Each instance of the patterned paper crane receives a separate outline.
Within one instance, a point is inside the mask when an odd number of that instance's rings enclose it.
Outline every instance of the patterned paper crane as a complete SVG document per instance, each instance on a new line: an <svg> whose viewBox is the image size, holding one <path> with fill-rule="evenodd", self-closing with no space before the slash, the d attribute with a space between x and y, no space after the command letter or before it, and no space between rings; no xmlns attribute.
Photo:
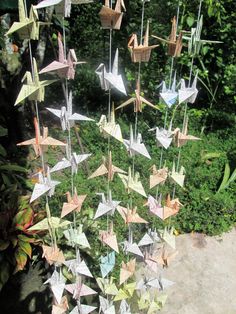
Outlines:
<svg viewBox="0 0 236 314"><path fill-rule="evenodd" d="M155 48L159 46L157 45L155 45L149 46L149 20L147 23L146 33L145 34L144 39L141 39L141 43L139 45L138 42L137 35L133 33L128 43L128 47L131 52L131 58L133 62L148 62L150 58L151 54L151 51Z"/></svg>
<svg viewBox="0 0 236 314"><path fill-rule="evenodd" d="M58 33L58 44L59 50L58 61L54 61L40 71L39 74L41 74L51 72L56 72L59 77L61 78L74 79L75 75L76 65L81 64L86 62L78 62L77 59L76 54L74 49L70 49L68 53L66 59L64 47L62 42L62 38L60 33Z"/></svg>
<svg viewBox="0 0 236 314"><path fill-rule="evenodd" d="M107 29L112 29L119 30L120 28L123 16L122 8L123 8L125 12L126 9L123 0L117 0L116 2L115 9L112 9L111 5L110 7L110 0L105 0L105 5L102 6L102 8L99 13L100 18L102 26L102 28Z"/></svg>

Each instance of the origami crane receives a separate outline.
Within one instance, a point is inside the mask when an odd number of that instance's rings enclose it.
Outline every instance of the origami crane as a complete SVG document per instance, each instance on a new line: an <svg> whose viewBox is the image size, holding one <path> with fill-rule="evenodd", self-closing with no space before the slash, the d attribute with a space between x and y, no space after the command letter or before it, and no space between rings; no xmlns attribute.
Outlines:
<svg viewBox="0 0 236 314"><path fill-rule="evenodd" d="M69 308L68 301L66 296L63 296L60 303L55 302L55 304L53 304L52 309L52 314L65 314Z"/></svg>
<svg viewBox="0 0 236 314"><path fill-rule="evenodd" d="M40 25L44 24L48 24L46 23L38 22L38 16L37 12L34 7L35 6L31 6L30 12L28 18L27 15L26 8L24 4L24 0L18 0L19 18L19 22L14 22L13 24L5 35L8 36L16 32L17 32L21 40L26 39L38 40L39 38L39 31Z"/></svg>
<svg viewBox="0 0 236 314"><path fill-rule="evenodd" d="M182 41L183 33L181 32L177 37L177 32L176 17L173 17L172 22L172 26L171 33L168 41L162 38L152 35L152 36L160 41L168 44L168 55L172 56L173 57L179 57L181 53L182 47L183 46Z"/></svg>
<svg viewBox="0 0 236 314"><path fill-rule="evenodd" d="M120 304L119 313L120 314L131 314L131 312L130 305L126 302L127 301L123 299Z"/></svg>
<svg viewBox="0 0 236 314"><path fill-rule="evenodd" d="M52 173L58 171L63 170L67 168L71 167L72 176L74 174L77 174L78 170L78 165L84 161L89 157L92 155L90 154L83 154L79 155L73 151L72 155L67 146L66 155L67 153L67 158L62 158L62 160L57 163L50 171Z"/></svg>
<svg viewBox="0 0 236 314"><path fill-rule="evenodd" d="M99 176L106 175L107 173L108 177L108 181L112 181L115 173L117 173L126 174L127 172L117 167L112 164L112 159L111 150L109 153L108 159L107 159L103 157L103 162L100 166L93 174L88 177L88 179L91 179Z"/></svg>
<svg viewBox="0 0 236 314"><path fill-rule="evenodd" d="M32 195L31 196L30 203L31 203L46 193L47 193L50 198L54 193L55 189L55 187L61 182L52 180L51 181L50 170L48 166L47 170L47 174L46 178L40 171L38 174L38 183L35 184Z"/></svg>
<svg viewBox="0 0 236 314"><path fill-rule="evenodd" d="M76 113L72 114L72 93L70 90L69 97L67 105L67 110L65 106L63 106L59 111L58 109L46 108L48 110L60 119L61 125L63 131L68 130L75 125L75 121L94 121L94 120L80 114Z"/></svg>
<svg viewBox="0 0 236 314"><path fill-rule="evenodd" d="M181 147L187 143L188 141L192 141L201 140L200 138L190 135L186 134L188 133L188 115L184 121L183 127L183 131L181 132L179 128L177 128L173 131L174 137L174 142L177 147Z"/></svg>
<svg viewBox="0 0 236 314"><path fill-rule="evenodd" d="M201 39L201 35L203 24L203 16L202 14L200 18L197 22L197 26L195 28L191 28L190 37L186 36L183 36L183 40L184 39L188 41L188 51L189 55L198 55L200 52L201 47L205 44L218 43L222 43L221 41L217 41L207 40ZM189 32L184 32L187 33Z"/></svg>
<svg viewBox="0 0 236 314"><path fill-rule="evenodd" d="M170 173L170 177L174 180L173 181L182 187L183 187L185 178L185 169L182 165L179 171L176 170L175 163L173 163L172 170Z"/></svg>
<svg viewBox="0 0 236 314"><path fill-rule="evenodd" d="M173 210L171 211L175 214L177 214L180 209L183 205L180 202L178 198L172 200L171 201L170 196L168 193L166 200L165 207L164 205L164 210L170 211L171 208Z"/></svg>
<svg viewBox="0 0 236 314"><path fill-rule="evenodd" d="M133 295L135 290L136 284L136 282L132 282L134 283L125 284L124 283L123 288L120 288L117 295L115 296L114 301L119 301L131 298Z"/></svg>
<svg viewBox="0 0 236 314"><path fill-rule="evenodd" d="M149 131L151 131L155 130L156 132L156 142L158 147L165 147L163 148L168 149L172 141L172 134L171 127L172 129L172 125L171 123L168 130L167 130L164 128L154 127L156 128L149 129Z"/></svg>
<svg viewBox="0 0 236 314"><path fill-rule="evenodd" d="M97 124L101 133L102 133L104 137L108 137L111 136L123 143L123 139L121 131L120 125L115 122L115 114L114 105L113 103L112 107L110 119L107 122L107 117L104 115L102 115L98 123Z"/></svg>
<svg viewBox="0 0 236 314"><path fill-rule="evenodd" d="M99 314L101 313L106 314L116 314L115 309L115 308L112 301L107 300L107 298L105 298L99 295L99 304L100 302Z"/></svg>
<svg viewBox="0 0 236 314"><path fill-rule="evenodd" d="M148 278L145 277L140 279L138 283L137 282L136 290L140 290L144 289L145 290L151 288L149 287L157 289L160 291L165 289L173 285L175 283L169 280L164 278L163 279L161 275L160 274L159 278L154 277Z"/></svg>
<svg viewBox="0 0 236 314"><path fill-rule="evenodd" d="M89 305L79 304L68 314L88 314L94 311L94 309L95 311L97 307L91 306Z"/></svg>
<svg viewBox="0 0 236 314"><path fill-rule="evenodd" d="M70 192L66 192L67 198L67 202L64 202L63 205L61 213L61 218L62 218L70 213L74 211L79 212L80 212L82 205L84 201L87 196L88 195L80 195L78 196L76 188L75 189L74 194L72 198Z"/></svg>
<svg viewBox="0 0 236 314"><path fill-rule="evenodd" d="M42 155L42 153L47 151L48 146L61 146L65 147L67 145L66 144L53 138L48 136L48 128L46 127L43 128L43 137L42 135L41 137L40 130L37 119L35 118L34 117L35 136L35 138L28 140L22 142L17 144L17 146L27 146L32 145L34 149L36 156L37 157Z"/></svg>
<svg viewBox="0 0 236 314"><path fill-rule="evenodd" d="M112 271L115 265L115 253L113 250L110 254L109 252L106 256L101 256L100 259L100 268L103 279L104 278Z"/></svg>
<svg viewBox="0 0 236 314"><path fill-rule="evenodd" d="M156 314L164 305L166 301L167 297L168 296L163 295L159 295L152 298L149 291L145 292L147 293L142 294L140 300L139 298L138 304L139 310L141 310L148 309L147 314Z"/></svg>
<svg viewBox="0 0 236 314"><path fill-rule="evenodd" d="M184 79L181 79L181 86L178 92L179 96L179 104L180 104L184 102L188 102L192 104L195 102L198 92L198 90L196 86L197 84L198 72L195 76L193 81L192 86L188 87L186 87L186 84Z"/></svg>
<svg viewBox="0 0 236 314"><path fill-rule="evenodd" d="M106 214L110 214L113 215L116 209L120 202L121 201L113 201L112 198L111 191L110 189L108 193L108 197L106 200L104 193L97 193L97 195L101 195L102 199L102 202L99 203L97 210L94 217L94 220Z"/></svg>
<svg viewBox="0 0 236 314"><path fill-rule="evenodd" d="M162 260L158 257L154 255L147 252L145 252L145 256L144 258L145 262L152 272L157 273L159 273L160 269L160 260Z"/></svg>
<svg viewBox="0 0 236 314"><path fill-rule="evenodd" d="M111 223L108 231L102 230L99 233L99 237L102 243L107 245L111 248L118 253L119 253L119 250L116 236L113 232L113 224Z"/></svg>
<svg viewBox="0 0 236 314"><path fill-rule="evenodd" d="M97 283L99 287L104 294L109 295L115 296L118 292L118 290L114 282L114 277L110 277L109 279L103 278L98 278L100 277L96 278Z"/></svg>
<svg viewBox="0 0 236 314"><path fill-rule="evenodd" d="M65 285L65 289L70 293L72 294L74 299L77 299L83 296L87 296L97 294L97 292L86 285L84 284L75 283L73 284L69 284Z"/></svg>
<svg viewBox="0 0 236 314"><path fill-rule="evenodd" d="M99 65L95 72L99 77L101 88L106 91L112 88L116 89L123 94L127 96L126 91L122 77L118 72L118 58L119 52L118 48L117 48L111 72L107 72L105 65L102 63Z"/></svg>
<svg viewBox="0 0 236 314"><path fill-rule="evenodd" d="M116 110L120 109L128 105L133 103L134 105L134 112L142 112L142 109L143 103L155 109L158 109L158 107L153 105L153 104L140 95L140 82L138 79L136 86L135 93L135 97L132 97L123 103L114 110Z"/></svg>
<svg viewBox="0 0 236 314"><path fill-rule="evenodd" d="M37 8L35 9L40 9L45 8L51 6L55 6L55 10L57 15L59 16L66 17L70 17L71 9L71 4L79 4L90 3L94 1L92 0L44 0L40 2L40 3L33 7Z"/></svg>
<svg viewBox="0 0 236 314"><path fill-rule="evenodd" d="M137 134L137 138L134 137L133 128L132 130L132 125L130 125L130 139L128 140L124 139L124 144L131 157L135 156L136 154L140 154L145 157L149 159L151 159L151 158L145 146L142 142L142 137L140 133Z"/></svg>
<svg viewBox="0 0 236 314"><path fill-rule="evenodd" d="M57 229L59 228L63 228L67 226L72 223L69 221L59 219L61 218L55 217L49 217L51 218L46 218L42 220L28 229L29 231L44 230L49 230L50 228Z"/></svg>
<svg viewBox="0 0 236 314"><path fill-rule="evenodd" d="M56 270L55 269L52 275L44 284L50 283L50 287L56 300L57 304L59 304L61 303L64 290L65 286L65 279L63 275Z"/></svg>
<svg viewBox="0 0 236 314"><path fill-rule="evenodd" d="M164 184L167 178L168 174L168 168L166 167L162 168L157 170L156 166L154 164L151 168L152 170L152 174L150 176L150 189L154 187L159 184Z"/></svg>
<svg viewBox="0 0 236 314"><path fill-rule="evenodd" d="M133 177L131 173L131 168L129 168L128 172L128 176L123 174L118 173L118 175L122 181L124 185L128 192L129 193L130 193L132 189L134 191L145 197L146 197L146 194L143 187L141 182L139 180L140 175L139 174L137 171Z"/></svg>
<svg viewBox="0 0 236 314"><path fill-rule="evenodd" d="M178 253L178 251L175 251L170 253L163 247L160 253L159 257L159 261L160 265L162 265L164 267L168 267L172 259L173 260L175 258Z"/></svg>
<svg viewBox="0 0 236 314"><path fill-rule="evenodd" d="M121 216L124 220L126 224L135 223L143 223L147 224L148 222L142 218L141 218L137 212L137 207L135 207L132 209L126 208L121 206L117 206L117 210L120 214Z"/></svg>
<svg viewBox="0 0 236 314"><path fill-rule="evenodd" d="M40 102L44 101L45 91L45 87L57 81L58 80L46 80L40 81L39 78L36 60L33 57L33 75L28 70L25 74L22 79L22 82L27 81L23 85L18 95L14 105L15 106L23 101L27 98L32 101L36 101Z"/></svg>
<svg viewBox="0 0 236 314"><path fill-rule="evenodd" d="M131 253L138 256L143 257L143 254L140 249L137 243L135 243L131 241L124 241L123 243L124 249L123 249L126 254Z"/></svg>
<svg viewBox="0 0 236 314"><path fill-rule="evenodd" d="M164 206L161 205L161 199L157 200L150 195L148 197L148 204L150 212L157 216L161 219L164 220L178 213L179 209L179 205L177 211L176 206L178 204L180 204L177 199L171 201L169 194L166 201L166 205Z"/></svg>
<svg viewBox="0 0 236 314"><path fill-rule="evenodd" d="M163 100L166 105L170 108L176 103L178 96L178 94L176 90L176 73L175 73L173 81L171 88L168 89L166 86L166 84L164 80L162 83L162 90L160 94L161 99Z"/></svg>
<svg viewBox="0 0 236 314"><path fill-rule="evenodd" d="M136 259L134 258L126 263L122 261L120 273L120 285L127 281L130 277L132 277L135 271L136 261Z"/></svg>
<svg viewBox="0 0 236 314"><path fill-rule="evenodd" d="M65 236L68 241L68 245L72 246L73 247L76 245L78 245L82 247L83 248L91 248L89 243L85 234L82 230L83 225L80 225L77 231L77 229L70 228L66 230L63 232Z"/></svg>
<svg viewBox="0 0 236 314"><path fill-rule="evenodd" d="M66 59L64 47L62 41L61 35L59 32L58 37L58 42L59 52L58 61L54 61L40 71L39 74L41 74L51 72L56 72L59 77L61 78L74 79L75 75L75 69L77 64L81 64L86 62L78 62L77 59L76 54L74 49L70 49Z"/></svg>
<svg viewBox="0 0 236 314"><path fill-rule="evenodd" d="M110 7L110 2L109 0L105 0L105 3L99 13L100 18L102 26L102 28L107 29L114 29L119 30L121 25L123 14L124 13L120 10L123 8L125 12L126 9L125 8L124 1L122 0L117 0L116 2L115 9L112 9L111 5Z"/></svg>
<svg viewBox="0 0 236 314"><path fill-rule="evenodd" d="M46 259L49 264L49 265L56 264L60 264L64 263L65 259L62 250L61 252L57 246L50 246L42 245L43 252L42 257Z"/></svg>
<svg viewBox="0 0 236 314"><path fill-rule="evenodd" d="M147 25L146 32L143 40L141 37L141 42L138 46L138 42L137 35L133 33L128 43L128 48L129 48L131 52L131 56L132 62L148 62L150 58L152 49L153 49L159 46L157 45L149 46L149 22L148 20Z"/></svg>
<svg viewBox="0 0 236 314"><path fill-rule="evenodd" d="M163 231L160 231L161 237L169 246L175 250L175 240L174 229L173 227L169 228L165 227Z"/></svg>

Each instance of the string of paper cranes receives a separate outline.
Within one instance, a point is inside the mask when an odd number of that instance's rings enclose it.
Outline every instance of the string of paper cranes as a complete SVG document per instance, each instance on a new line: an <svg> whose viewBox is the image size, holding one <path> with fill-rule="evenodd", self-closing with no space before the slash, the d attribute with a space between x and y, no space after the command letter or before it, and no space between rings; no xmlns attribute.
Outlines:
<svg viewBox="0 0 236 314"><path fill-rule="evenodd" d="M161 156L158 168L156 159L151 169L149 189L157 188L156 196L147 195L140 179L140 175L135 169L135 159L137 154L144 158L151 159L137 126L138 115L143 109L158 110L158 107L142 96L140 74L142 62L149 62L152 50L159 45L149 45L150 24L147 20L146 33L138 38L137 34L132 34L128 42L132 62L139 64L138 76L134 96L115 107L111 99L111 89L127 96L126 86L119 71L119 51L116 47L112 68L112 59L109 60L109 68L102 62L95 71L102 89L108 92L108 115L102 115L97 125L102 136L108 139L108 156L103 158L101 165L87 178L91 180L101 176L107 176L107 184L103 192L96 193L100 198L92 220L107 219L107 228L98 232L97 236L105 249L98 259L101 277L93 275L80 250L91 250L90 244L81 222L77 225L76 216L82 211L82 207L87 195L78 195L74 182L74 177L79 170L80 164L89 158L91 154L80 154L74 151L71 139L71 128L77 123L94 123L94 120L78 113L73 113L72 93L68 87L68 81L75 78L76 66L85 62L78 62L75 49L65 49L66 41L65 32L58 34L58 57L39 71L35 58L31 55L31 71L27 71L23 77L22 86L14 105L22 104L27 99L35 104L37 115L34 119L35 137L17 144L19 146L32 146L37 157L41 157L42 170L35 175L37 179L31 196L30 203L45 196L47 217L30 227L29 231L45 230L49 232L51 243L42 245L42 255L50 265L54 265L54 271L44 284L49 284L53 295L52 314L86 314L95 311L105 314L157 313L164 305L167 297L164 291L175 283L163 277L163 268L168 266L177 254L174 229L169 221L161 231L146 226L144 235L134 236L134 224L141 224L147 226L149 222L143 218L135 204L135 192L144 197L151 217L156 216L162 221L177 214L183 205L175 195L175 184L183 188L185 179L185 168L180 165L180 152L177 162L173 161L171 170L162 161L163 149L167 150L172 143L179 149L189 141L196 141L201 139L188 133L188 115L186 109L182 128L173 128L172 118L167 128L166 118L164 125L151 128L161 152ZM40 36L40 25L49 24L39 21L38 11L49 7L54 7L56 15L64 19L70 17L71 6L94 2L90 0L44 0L31 7L28 17L25 0L18 0L19 8L19 22L14 22L6 34L10 36L16 32L22 40L33 40L38 40ZM200 52L201 45L220 42L201 39L203 20L201 13L202 0L200 1L197 25L189 31L179 30L178 17L173 17L170 38L163 38L155 35L151 36L167 46L167 52L171 59L179 57L184 47L183 41L187 41L188 53L192 58ZM44 127L41 133L40 117L37 103L44 101L46 87L60 80L66 87L66 104L60 108L47 108L48 112L57 117L66 140L61 141L48 136L48 128ZM177 84L177 75L172 66L170 77L172 82L161 82L160 102L164 103L167 109L183 104L194 103L198 94L197 84L198 72L192 75L192 66L188 83L183 79ZM112 32L120 30L125 9L124 0L117 0L114 6L112 1L106 0L99 13L102 28L108 30L110 35L109 55L112 56ZM66 192L66 198L58 217L51 215L48 197L52 197L59 182L51 178L54 172L70 169L71 191ZM123 139L121 128L115 119L115 111L129 105L134 105L135 125L130 125L130 139ZM129 169L124 170L112 164L112 149L110 141L111 137L123 144L133 163ZM123 206L122 201L112 200L112 183L115 173L120 178L125 190L130 196L130 202ZM44 157L50 145L62 147L60 155L65 154L51 169L46 165ZM75 258L67 259L57 243L56 231L63 228L63 235ZM125 223L128 235L126 239L118 239L115 232L117 218ZM167 181L174 185L174 193L168 193L165 198L157 189ZM88 304L85 297L99 294L99 305ZM142 13L141 34L143 34L144 14L146 0L142 0ZM68 302L68 294L75 300L76 306L71 309ZM50 80L42 80L43 74L50 73L56 77ZM63 266L72 276L70 282L63 274ZM113 269L119 269L119 279L112 275ZM117 256L121 251L123 259L120 265L117 261ZM65 220L69 215L73 213L73 221ZM87 286L87 282L93 282L93 287ZM93 289L94 283L99 292Z"/></svg>

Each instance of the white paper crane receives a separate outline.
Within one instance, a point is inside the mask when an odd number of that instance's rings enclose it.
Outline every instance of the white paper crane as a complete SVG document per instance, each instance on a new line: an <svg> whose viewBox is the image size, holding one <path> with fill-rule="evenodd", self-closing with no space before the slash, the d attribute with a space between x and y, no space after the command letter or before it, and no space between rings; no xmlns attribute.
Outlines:
<svg viewBox="0 0 236 314"><path fill-rule="evenodd" d="M155 130L156 132L156 142L158 147L160 146L165 148L166 150L169 147L172 141L172 134L171 129L172 125L171 122L168 130L167 130L164 128L160 128L158 127L150 129L149 131L151 131Z"/></svg>
<svg viewBox="0 0 236 314"><path fill-rule="evenodd" d="M119 73L118 75L118 56L119 52L117 48L113 64L112 71L113 72L107 72L105 65L102 63L99 65L95 72L99 77L101 88L106 91L112 88L114 88L125 95L127 95L122 77Z"/></svg>
<svg viewBox="0 0 236 314"><path fill-rule="evenodd" d="M133 156L137 154L140 154L149 159L151 159L151 158L145 146L142 142L142 137L140 133L137 134L137 138L134 137L133 128L132 130L132 125L130 125L130 139L128 140L124 139L124 144L127 150L130 154L130 156Z"/></svg>
<svg viewBox="0 0 236 314"><path fill-rule="evenodd" d="M160 94L161 99L163 100L166 105L170 108L174 105L177 100L178 96L178 92L176 90L176 73L175 73L172 85L170 89L167 88L166 85L165 81L162 82L162 90Z"/></svg>
<svg viewBox="0 0 236 314"><path fill-rule="evenodd" d="M113 201L112 198L111 192L109 189L108 197L106 200L104 193L97 193L97 195L101 195L102 199L102 202L99 203L97 210L95 214L94 219L96 219L104 215L109 213L112 215L114 214L115 210L119 204L121 202L119 201Z"/></svg>
<svg viewBox="0 0 236 314"><path fill-rule="evenodd" d="M198 73L197 73L194 78L192 85L190 87L186 87L186 84L184 79L181 79L181 86L178 92L179 94L179 104L183 103L184 102L188 102L192 104L195 102L196 98L198 93L197 84Z"/></svg>
<svg viewBox="0 0 236 314"><path fill-rule="evenodd" d="M62 160L57 163L50 171L52 173L58 171L63 170L67 168L71 167L72 171L72 174L76 174L78 170L78 165L84 161L89 157L92 155L90 154L83 154L79 155L73 151L72 155L69 151L68 145L67 147L67 152L66 150L67 156L67 158L62 158Z"/></svg>
<svg viewBox="0 0 236 314"><path fill-rule="evenodd" d="M63 131L68 130L75 125L75 121L95 121L83 115L76 113L72 114L72 93L70 90L68 101L67 108L67 110L65 106L62 106L60 110L51 108L45 108L48 110L60 119L61 125Z"/></svg>
<svg viewBox="0 0 236 314"><path fill-rule="evenodd" d="M47 169L47 174L45 177L40 171L38 174L38 183L35 184L32 195L31 196L30 203L34 201L41 196L46 193L48 193L49 198L50 197L54 194L55 188L61 182L52 180L51 179L49 166Z"/></svg>

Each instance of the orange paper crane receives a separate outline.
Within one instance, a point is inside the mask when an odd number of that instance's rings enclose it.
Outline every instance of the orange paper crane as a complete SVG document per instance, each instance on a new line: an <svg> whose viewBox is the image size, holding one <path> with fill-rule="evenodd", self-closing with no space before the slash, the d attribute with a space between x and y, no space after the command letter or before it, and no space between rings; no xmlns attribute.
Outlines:
<svg viewBox="0 0 236 314"><path fill-rule="evenodd" d="M164 207L164 212L165 210L169 212L171 211L173 216L174 215L177 214L182 206L183 206L180 202L178 198L171 200L170 196L168 193Z"/></svg>
<svg viewBox="0 0 236 314"><path fill-rule="evenodd" d="M173 57L178 57L180 56L183 44L182 43L182 38L183 36L181 31L177 37L177 32L176 17L174 16L172 20L172 26L171 33L169 37L169 40L166 40L162 38L152 35L152 37L156 38L161 41L168 44L168 55L172 56Z"/></svg>
<svg viewBox="0 0 236 314"><path fill-rule="evenodd" d="M151 168L152 170L152 174L150 176L150 189L154 187L159 184L164 184L167 178L168 174L168 168L166 167L157 170L156 166L154 164Z"/></svg>
<svg viewBox="0 0 236 314"><path fill-rule="evenodd" d="M65 262L65 258L62 251L61 252L57 246L52 247L43 245L42 247L43 251L42 257L46 257L45 258L49 264L50 265L55 264L53 263L60 264L61 264Z"/></svg>
<svg viewBox="0 0 236 314"><path fill-rule="evenodd" d="M60 303L57 303L57 301L54 305L53 303L52 310L52 314L65 314L69 308L68 301L66 296L63 296Z"/></svg>
<svg viewBox="0 0 236 314"><path fill-rule="evenodd" d="M180 147L184 145L189 141L192 141L201 140L200 138L190 135L187 134L188 130L188 115L184 122L183 129L182 133L179 128L177 128L173 131L174 135L174 142L177 147Z"/></svg>
<svg viewBox="0 0 236 314"><path fill-rule="evenodd" d="M35 138L22 142L17 144L17 146L25 146L32 145L34 149L35 153L37 157L42 155L42 153L46 151L48 146L66 146L66 144L60 141L48 136L48 128L46 127L43 128L43 136L41 136L39 127L38 123L37 118L34 118L35 136Z"/></svg>
<svg viewBox="0 0 236 314"><path fill-rule="evenodd" d="M73 197L72 198L70 192L66 192L67 198L67 202L64 202L63 205L61 214L61 218L62 218L68 214L75 210L76 212L80 212L82 205L84 201L87 196L88 195L78 195L77 192L76 187L74 193Z"/></svg>
<svg viewBox="0 0 236 314"><path fill-rule="evenodd" d="M126 263L122 262L120 273L120 285L122 284L130 278L134 274L135 270L136 263L136 259L135 258Z"/></svg>
<svg viewBox="0 0 236 314"><path fill-rule="evenodd" d="M148 20L146 31L143 42L141 38L141 43L139 46L138 43L137 35L133 33L128 43L128 48L129 48L131 52L131 56L132 62L148 62L150 58L152 49L153 49L159 46L157 45L155 45L149 46L149 22Z"/></svg>
<svg viewBox="0 0 236 314"><path fill-rule="evenodd" d="M119 30L121 25L123 14L122 10L121 12L122 6L125 12L125 6L123 0L117 0L115 7L115 9L112 9L112 7L110 7L110 0L105 0L105 3L99 13L100 19L101 20L102 28L107 29L114 29Z"/></svg>
<svg viewBox="0 0 236 314"><path fill-rule="evenodd" d="M134 105L134 112L142 112L142 107L143 103L155 109L158 109L158 107L153 105L153 104L140 95L140 82L138 79L137 81L135 93L135 97L132 97L126 101L116 108L116 110L117 110L126 106L133 103Z"/></svg>
<svg viewBox="0 0 236 314"><path fill-rule="evenodd" d="M126 224L135 223L143 223L147 224L148 222L146 220L139 216L139 214L137 212L137 207L136 207L132 209L126 208L121 206L117 206L117 210L120 214L124 220Z"/></svg>
<svg viewBox="0 0 236 314"><path fill-rule="evenodd" d="M99 236L101 241L102 242L110 247L115 251L118 253L119 253L119 250L116 236L113 232L113 225L111 222L110 227L110 229L108 231L102 230L99 232Z"/></svg>
<svg viewBox="0 0 236 314"><path fill-rule="evenodd" d="M117 167L112 164L112 155L110 150L108 160L105 158L103 158L103 162L97 170L88 177L88 179L91 179L99 176L106 175L106 173L108 177L108 181L112 181L115 173L117 173L126 174L127 172Z"/></svg>

